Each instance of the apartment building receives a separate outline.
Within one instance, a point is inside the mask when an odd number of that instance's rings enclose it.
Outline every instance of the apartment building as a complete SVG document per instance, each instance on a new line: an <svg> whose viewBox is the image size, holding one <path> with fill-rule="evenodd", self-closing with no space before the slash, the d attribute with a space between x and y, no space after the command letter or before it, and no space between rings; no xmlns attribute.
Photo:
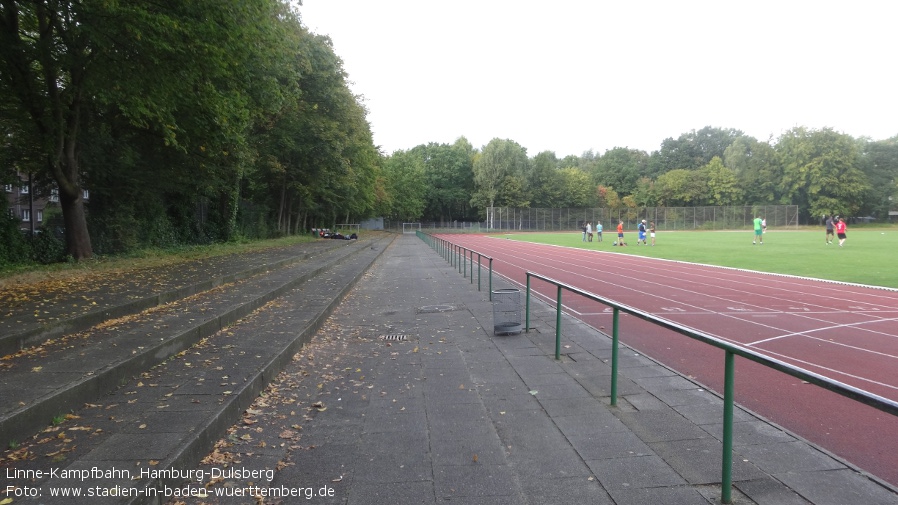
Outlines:
<svg viewBox="0 0 898 505"><path fill-rule="evenodd" d="M59 201L58 192L55 188L51 190L49 195L39 194L32 186L27 175L18 173L18 184L3 184L3 191L6 196L9 216L19 221L22 232L30 232L38 229L43 225L45 210L48 206L57 205ZM83 197L86 203L89 199L89 190L84 190Z"/></svg>

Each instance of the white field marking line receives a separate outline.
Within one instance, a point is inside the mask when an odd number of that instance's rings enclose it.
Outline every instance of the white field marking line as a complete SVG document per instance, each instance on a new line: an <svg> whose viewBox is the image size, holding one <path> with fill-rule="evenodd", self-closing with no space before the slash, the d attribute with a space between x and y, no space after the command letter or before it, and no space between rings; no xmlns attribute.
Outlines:
<svg viewBox="0 0 898 505"><path fill-rule="evenodd" d="M612 281L598 279L585 275L583 271L596 271L596 269L590 266L577 271L573 271L551 265L530 260L532 262L553 270L573 275L589 281L599 282L606 286L610 285L615 288L621 288L660 300L680 306L686 306L703 313L726 315L725 313L706 308L702 306L661 296L644 289L645 285L649 284L700 297L717 300L727 303L769 310L763 305L750 304L724 297L711 295L680 287L652 281L641 281L640 289L635 289L631 286ZM512 264L518 268L524 268L520 265ZM762 314L763 311L749 311ZM737 291L731 288L724 288L731 291ZM661 315L657 312L650 312L656 315Z"/></svg>
<svg viewBox="0 0 898 505"><path fill-rule="evenodd" d="M705 312L703 314L710 314L722 316L763 327L782 333L787 331L783 328L760 323L756 320L747 320L741 317L736 317L737 314L741 316L751 313L757 315L764 312L752 312L745 311L735 312L727 312L711 310L704 307L685 303L652 294L649 295L655 298L672 302L677 305L691 307ZM655 282L653 284L686 293L703 297L721 300L728 303L751 306L755 304L747 304L722 297L708 295L683 288ZM571 271L529 259L529 261L547 268L567 273L579 277L590 280L597 280L594 278L588 277L579 271ZM563 249L572 251L576 253L570 256L574 259L582 259L582 254L583 250L575 248L559 247ZM630 291L637 291L628 286L606 281L605 284L624 288ZM525 256L536 256L539 260L543 260L544 256L524 252ZM523 270L527 270L521 265L505 261L510 265ZM775 311L771 315L784 314L794 314L793 312ZM528 258L520 256L512 255L515 259L528 261ZM716 335L720 338L738 344L738 341ZM724 290L735 291L739 291L725 286L721 286ZM781 301L790 301L776 297L767 297ZM596 269L589 265L586 270L593 271ZM782 338L790 334L786 334L779 337L774 337L771 339ZM638 290L639 293L646 294L643 290ZM657 312L651 312L656 315L662 315ZM663 314L674 315L665 311ZM766 307L755 305L755 307L762 308ZM548 300L548 295L544 295ZM578 314L583 314L575 311Z"/></svg>
<svg viewBox="0 0 898 505"><path fill-rule="evenodd" d="M828 367L813 363L776 352L769 351L768 354L777 356L781 358L785 361L791 361L802 364L808 368L815 368L829 372L834 374L852 378L868 383L877 385L891 389L898 390L898 386L885 383L868 378L848 373L844 371Z"/></svg>
<svg viewBox="0 0 898 505"><path fill-rule="evenodd" d="M836 370L814 363L777 352L770 351L766 349L756 349L767 355L775 355L812 366L848 377L852 377L865 382L873 384L879 384L885 387L898 389L893 386L886 384L864 377L854 375L840 370ZM746 315L745 311L731 314L707 310L703 314L713 314L745 322L777 331L781 332L786 330L767 324L761 324L756 321L747 320L741 317L737 317L733 314ZM887 357L894 358L894 356L870 350L833 342L804 334L805 332L794 333L795 336L804 336L807 338L830 344L840 345L844 347ZM758 344L756 343L742 344L734 339L716 334L712 332L698 329L697 330L713 336L723 341L726 341L738 345L744 345L750 348ZM581 317L586 314L576 311L562 302L563 312L573 313ZM834 325L829 328L834 328L856 326L856 325ZM778 311L773 314L784 314L789 315L794 314ZM541 296L547 300L553 300L549 297L536 292ZM789 335L782 336L764 340L766 341L773 340L777 338L782 338ZM879 319L871 322L880 322L883 320ZM867 321L860 324L865 324L872 321ZM680 314L670 314L675 316ZM531 291L537 291L532 288Z"/></svg>
<svg viewBox="0 0 898 505"><path fill-rule="evenodd" d="M531 259L534 255L540 259L545 259L545 256L529 252L541 250L541 246L555 247L567 253L557 259L566 260L573 266L587 259L586 255L591 252L605 252L547 244L523 243L526 247L518 248L521 255L516 255L507 251L501 251L509 257L521 260L528 260L540 264ZM836 299L842 302L846 293L842 290L838 291L837 295L829 296L819 293L820 288L810 291L782 288L754 282L747 282L730 278L729 283L743 287L742 290L725 285L715 285L715 288L719 288L724 290L743 294L744 287L761 287L768 291L772 289L783 292L792 296L796 293L806 296L822 298L829 300ZM700 279L712 279L719 282L721 277L714 277L710 275L705 267L758 274L766 274L762 272L726 267L721 267L674 261L674 262L685 266L683 274L686 278L676 280L692 284L701 284ZM650 263L654 261L672 261L662 259L628 255L621 253L611 253L621 258L628 258L630 264L639 262ZM793 298L782 298L771 295L756 295L772 300L792 302ZM830 307L806 302L800 304L819 308L824 310ZM795 279L803 279L818 282L822 280L790 276L785 276ZM594 271L592 263L586 263L584 267ZM866 302L858 302L874 307L878 304ZM881 297L881 296L865 292L865 296ZM880 305L880 307L891 309L895 306ZM687 272L697 270L702 274L694 273L688 274ZM735 303L741 303L732 300L724 299L728 302ZM686 292L695 294L698 292L685 290L681 288ZM667 284L654 283L657 285L670 286ZM511 264L517 267L523 269L521 265ZM697 293L703 296L711 296L701 293ZM765 307L765 305L754 305L758 307ZM745 275L737 275L742 279ZM783 274L771 274L781 276ZM895 298L889 298L890 302ZM596 279L586 277L591 280Z"/></svg>
<svg viewBox="0 0 898 505"><path fill-rule="evenodd" d="M856 323L836 324L825 327L816 328L799 332L788 333L781 335L744 344L748 346L753 346L785 338L796 336L801 336L819 340L830 343L860 350L865 350L877 354L882 354L868 349L858 348L844 344L821 339L818 337L813 337L812 334L822 331L845 328L849 328L863 330L867 332L889 337L898 338L898 335L891 334L860 327L867 324L891 321L898 321L898 318L889 318L855 322ZM898 356L886 355L892 357L898 357ZM822 322L824 321L816 320Z"/></svg>
<svg viewBox="0 0 898 505"><path fill-rule="evenodd" d="M818 302L793 302L795 294L808 298L814 298L827 301L836 301L840 304L844 303L846 295L858 294L868 298L880 299L891 304L863 301L858 301L854 303L870 306L870 310L883 309L891 310L895 308L894 304L897 300L893 297L883 296L877 293L846 292L843 288L838 290L821 286L805 286L809 289L797 289L794 284L788 287L752 282L758 280L742 275L725 279L708 275L694 273L685 278L676 280L683 282L697 283L702 279L711 279L737 285L740 288L732 288L723 284L714 286L723 289L734 290L738 292L745 291L745 287L760 288L768 294L758 294L754 293L750 296L761 297L776 300L782 300L825 309L829 307ZM807 279L810 281L827 282L822 280ZM782 298L782 296L790 296L790 298Z"/></svg>
<svg viewBox="0 0 898 505"><path fill-rule="evenodd" d="M779 333L786 331L784 328L780 328L754 321L747 320L727 314L707 309L703 307L674 300L649 293L654 298L666 301L670 301L679 306L686 306L700 311L700 313L717 315L745 322L773 330ZM529 262L543 266L549 269L574 275L576 277L582 277L591 280L595 280L594 278L588 277L577 271L572 271L543 263L531 259ZM729 337L725 337L703 329L697 328L690 328L697 331L707 333L727 342L742 346L741 342ZM696 292L677 287L654 283L654 284L676 290L692 294ZM621 287L630 291L638 291L628 286L614 283L605 282L606 285L611 284L612 286ZM506 260L505 263L522 270L526 270L523 266ZM648 294L642 290L638 290L639 294ZM661 313L651 312L653 314L660 317ZM544 260L544 256L536 256L540 260ZM552 299L547 295L543 295L539 293L547 299ZM539 291L531 287L531 291ZM731 302L730 300L723 299L724 301ZM518 255L515 259L521 259ZM707 296L700 293L697 293L703 296ZM666 317L669 313L664 313Z"/></svg>
<svg viewBox="0 0 898 505"><path fill-rule="evenodd" d="M898 288L894 288L882 286L868 285L843 281L832 280L763 271L752 270L743 268L712 265L696 263L679 260L628 255L627 254L601 250L596 250L594 252L614 254L631 258L641 258L649 260L672 262L697 267L705 267L757 274L768 276L814 281L830 284L836 284L842 286L852 286L884 291L898 292ZM520 241L514 241L530 244L566 248L566 249L591 251L593 250L550 244L544 244ZM485 239L490 239L495 237L481 236Z"/></svg>
<svg viewBox="0 0 898 505"><path fill-rule="evenodd" d="M787 329L769 324L763 324L755 320L749 320L740 316L762 314L762 312L727 312L715 311L708 309L704 309L696 315L716 315L736 320L758 326L781 333ZM726 337L707 330L695 328L699 331L712 335L722 340L738 345L742 345L750 347L754 346L760 343L790 336L805 336L813 338L805 334L818 330L808 330L804 332L793 332L763 340L746 344L740 342L730 337ZM874 331L862 328L857 328L858 324L853 325L836 325L825 328L820 328L819 330L836 328L841 327L855 327L855 329L866 331ZM563 303L562 306L570 312L582 317L586 314L575 310ZM779 311L774 311L771 315L791 315L795 313ZM664 313L665 317L674 317L684 315L681 313ZM871 350L857 348L855 349L877 354L881 354ZM831 344L836 343L821 339L817 340ZM546 300L551 299L546 295L540 293ZM882 319L878 319L871 322L880 322ZM651 313L660 316L656 311ZM679 303L679 305L689 305L687 304ZM865 324L872 321L861 322ZM655 298L663 298L654 295ZM805 314L797 314L806 317Z"/></svg>
<svg viewBox="0 0 898 505"><path fill-rule="evenodd" d="M700 311L699 314L716 314L765 327L771 328L781 332L786 330L779 328L775 328L768 325L763 325L753 321L748 321L697 306L674 301L676 305L691 307ZM553 266L547 265L538 261L530 260L531 263L537 264L553 270L571 274L575 276L586 277L579 272L575 272ZM720 339L734 344L741 345L741 343L729 337L724 337L702 329L691 327L687 328L700 332L706 333ZM536 292L541 296L548 300L553 300L554 304L554 299L540 292L531 286L531 291ZM506 260L505 263L522 270L526 270L523 266L510 262ZM654 298L666 301L672 301L670 299L651 294ZM611 283L613 286L622 287L629 290L634 291L632 288L623 285ZM653 312L649 312L661 318L662 314ZM584 291L596 296L600 296L596 294L584 289ZM695 292L680 289L690 294ZM543 260L544 256L538 256L538 259ZM647 294L641 290L637 291L642 294ZM594 278L585 277L588 279L595 280ZM675 289L679 289L674 287L664 285ZM562 303L563 308L567 305ZM520 257L515 258L520 260Z"/></svg>
<svg viewBox="0 0 898 505"><path fill-rule="evenodd" d="M607 254L611 254L618 258L629 258L632 265L636 260L670 262L685 265L682 271L684 275L690 275L691 270L699 270L703 274L708 269L719 269L737 272L737 277L745 277L744 273L776 277L787 279L817 282L824 284L813 291L804 291L734 280L728 282L738 283L744 286L762 287L767 290L772 289L828 299L844 300L846 294L844 290L845 286L865 288L865 290L885 291L898 294L898 289L823 279L775 273L723 266L700 264L668 259L628 255L628 254L563 246L514 241L532 246L545 246L554 247L569 251L592 252ZM692 279L680 279L687 282L696 282L694 278L698 276L717 280L721 278L708 275L691 274ZM884 298L890 301L894 301L894 297L883 296L876 293L864 293L865 297ZM572 255L573 259L582 259L582 255ZM857 302L873 306L878 305L868 302ZM840 288L832 288L826 285L836 285ZM893 308L892 304L884 307ZM827 293L833 291L832 297ZM493 237L484 237L488 239Z"/></svg>
<svg viewBox="0 0 898 505"><path fill-rule="evenodd" d="M752 324L756 324L773 329L775 329L780 332L785 331L783 328L777 328L767 325L761 325L755 320L749 321L735 316L735 314L746 314L746 312L733 312L715 311L691 304L687 304L676 301L672 301L677 304L680 305L690 306L697 309L707 311L705 313L721 315L725 317L729 317ZM654 283L657 285L666 287L695 295L696 294L703 297L715 298L721 300L731 303L750 306L754 304L746 304L726 298L713 296L674 286L670 286L666 284ZM578 260L583 260L583 249L555 246L552 247L558 247L564 250L573 252L574 254L565 255ZM579 276L591 280L596 280L593 278L588 277L578 272L573 272L555 267L549 267ZM765 296L766 298L781 301L789 302L792 299L785 299L773 296ZM721 289L739 292L739 290L725 286L719 286ZM628 258L642 258L650 260L655 259L653 258L636 257L617 253L621 256L625 256ZM611 282L612 285L625 288L632 291L632 288ZM815 293L809 293L802 291L797 291L800 293L805 295L809 294L815 296L823 296ZM791 314L795 312L778 311L770 315L775 315L779 313ZM506 262L523 270L523 266ZM844 299L845 294L843 291L840 295L840 301ZM809 305L814 306L814 304L800 302L801 305ZM518 259L527 259L520 256L511 255ZM530 254L527 252L523 252L528 256L537 256L534 254ZM586 268L589 270L596 270L590 265ZM544 245L546 244L529 244L535 246ZM531 262L544 265L531 259ZM766 308L764 305L755 307ZM691 280L687 281L694 283L697 281ZM763 313L754 313L756 316ZM538 255L539 259L543 259L543 257ZM864 303L867 305L872 305L874 304ZM655 298L660 298L662 297L655 296ZM749 284L743 282L743 285ZM784 289L776 288L782 291ZM819 307L824 309L827 307ZM665 314L669 314L668 312L664 312ZM689 265L696 265L694 264L686 264ZM537 246L535 249L539 249ZM798 290L793 290L794 292ZM857 302L861 303L865 302Z"/></svg>
<svg viewBox="0 0 898 505"><path fill-rule="evenodd" d="M898 320L898 318L888 316L895 313L894 311L882 312L873 312L860 310L858 311L844 311L832 312L829 314L861 314L866 315L869 319L865 321L859 321L855 323L848 323L858 325L857 329L863 332L891 338L898 338L898 334L881 331L865 327L860 327L860 325L868 325L872 326L881 322L889 322ZM830 323L832 322L822 318L810 317L811 314L801 313L791 313L791 315L802 317L818 322L825 322Z"/></svg>
<svg viewBox="0 0 898 505"><path fill-rule="evenodd" d="M756 321L752 321L737 317L729 313L725 313L704 309L706 314L715 314L730 318L764 327L782 332L782 331L786 331L782 328L778 328L770 325L765 324L761 324ZM722 340L737 344L738 345L746 345L738 342L733 339L714 334L710 332L706 332ZM586 277L578 272L573 272L555 267L551 267L563 272L572 273L577 276ZM808 338L819 340L822 342L833 344L834 342L829 341L813 337L808 336ZM832 370L846 376L856 377L855 376L852 375L845 372L838 371ZM857 377L858 378L871 383L878 383L878 382L868 379L860 377ZM791 357L789 358L799 362L810 364L812 363L801 360ZM626 286L617 284L612 284L626 289L631 290L633 289ZM795 314L793 313L778 311L773 314ZM814 364L813 365L819 368L824 369L831 370L826 367L820 365ZM506 261L506 262L523 270L523 266L516 265ZM787 357L784 355L779 353L771 352L769 354L774 354L780 356ZM858 350L862 350L873 353L880 354L873 351L858 348ZM684 292L695 293L689 290L681 289L679 290ZM539 262L531 260L531 262L542 265L544 265L544 263ZM740 312L739 315L744 315L746 312ZM681 305L685 305L689 306L689 304L678 303ZM516 259L521 259L520 257L516 257ZM562 304L563 308L566 304ZM718 297L711 297L714 298L720 298ZM754 344L747 344L750 345L756 345ZM541 256L539 259L543 259ZM701 309L701 307L695 307ZM804 315L803 313L798 315ZM703 329L698 331L704 331ZM658 298L663 298L661 297L655 297ZM847 325L841 325L844 326L849 326ZM672 287L671 285L667 287ZM707 296L706 294L702 296ZM750 303L746 305L751 305ZM850 347L849 345L845 347Z"/></svg>

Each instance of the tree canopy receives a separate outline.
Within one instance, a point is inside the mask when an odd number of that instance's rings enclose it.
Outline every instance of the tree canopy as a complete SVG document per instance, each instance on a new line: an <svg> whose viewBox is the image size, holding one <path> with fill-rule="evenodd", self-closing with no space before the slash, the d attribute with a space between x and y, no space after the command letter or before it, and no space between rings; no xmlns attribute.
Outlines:
<svg viewBox="0 0 898 505"><path fill-rule="evenodd" d="M328 38L311 33L301 25L298 13L279 0L241 1L79 2L60 0L0 2L0 125L7 133L1 156L5 180L14 180L16 173L32 174L46 197L52 189L58 191L68 254L75 259L91 257L96 246L103 253L146 245L206 241L297 232L309 226L370 217L385 199L380 168L382 156L374 144L362 99L350 92L341 62ZM90 212L85 211L84 190L90 188Z"/></svg>

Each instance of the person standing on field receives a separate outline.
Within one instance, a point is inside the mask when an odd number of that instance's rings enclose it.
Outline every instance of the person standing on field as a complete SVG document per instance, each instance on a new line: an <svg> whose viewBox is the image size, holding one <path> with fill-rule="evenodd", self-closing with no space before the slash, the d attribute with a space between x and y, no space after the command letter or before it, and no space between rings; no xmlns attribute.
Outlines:
<svg viewBox="0 0 898 505"><path fill-rule="evenodd" d="M603 227L601 223L601 221L597 221L596 228L597 241L601 243L603 239L602 237Z"/></svg>
<svg viewBox="0 0 898 505"><path fill-rule="evenodd" d="M847 237L846 232L847 229L845 221L840 218L836 216L834 225L836 234L839 240L839 246L842 247Z"/></svg>
<svg viewBox="0 0 898 505"><path fill-rule="evenodd" d="M753 241L753 246L758 240L762 246L763 242L763 236L762 217L756 217L753 222L754 226L754 232L755 238Z"/></svg>
<svg viewBox="0 0 898 505"><path fill-rule="evenodd" d="M825 237L825 241L827 245L832 243L834 239L834 225L832 217L826 216L825 222L826 232Z"/></svg>
<svg viewBox="0 0 898 505"><path fill-rule="evenodd" d="M643 245L646 245L646 220L642 220L638 226L638 233L637 246L641 241Z"/></svg>
<svg viewBox="0 0 898 505"><path fill-rule="evenodd" d="M618 245L621 246L626 246L626 243L624 241L623 225L623 221L621 219L617 227L618 239Z"/></svg>
<svg viewBox="0 0 898 505"><path fill-rule="evenodd" d="M651 241L651 246L655 246L656 229L655 224L654 222L650 222L649 230Z"/></svg>

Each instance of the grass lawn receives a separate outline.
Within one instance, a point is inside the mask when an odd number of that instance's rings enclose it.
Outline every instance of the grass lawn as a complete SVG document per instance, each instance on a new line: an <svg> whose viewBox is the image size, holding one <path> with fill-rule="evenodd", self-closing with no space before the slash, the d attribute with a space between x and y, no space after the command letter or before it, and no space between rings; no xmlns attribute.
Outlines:
<svg viewBox="0 0 898 505"><path fill-rule="evenodd" d="M685 231L657 232L656 247L636 245L637 232L629 230L624 233L628 247L612 247L617 238L616 232L604 232L604 242L583 243L581 232L523 233L505 235L510 239L692 262L872 285L898 288L898 228L848 228L846 246L839 248L838 239L831 245L825 245L823 227L818 229L795 231L771 230L764 234L764 245L752 245L753 231Z"/></svg>

